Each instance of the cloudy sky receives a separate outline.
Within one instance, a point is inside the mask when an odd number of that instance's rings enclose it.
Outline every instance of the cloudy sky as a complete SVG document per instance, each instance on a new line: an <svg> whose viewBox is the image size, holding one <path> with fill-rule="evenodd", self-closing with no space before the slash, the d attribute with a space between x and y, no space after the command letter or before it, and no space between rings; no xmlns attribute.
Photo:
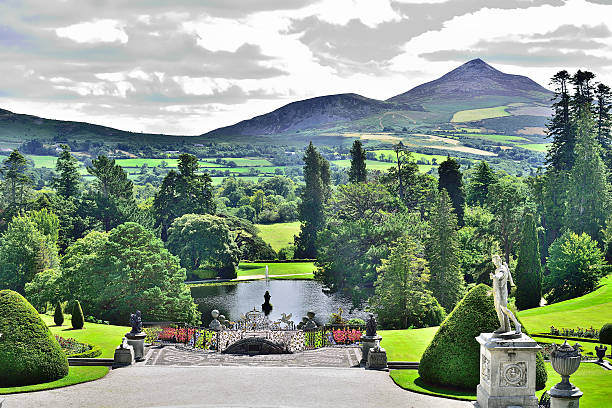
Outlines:
<svg viewBox="0 0 612 408"><path fill-rule="evenodd" d="M586 68L596 73L599 80L612 85L612 0L170 0L0 0L0 108L57 119L86 121L127 130L179 134L198 134L267 112L292 101L320 95L353 92L374 98L386 99L439 76L470 59L479 57L502 71L526 75L546 86L556 70Z"/></svg>

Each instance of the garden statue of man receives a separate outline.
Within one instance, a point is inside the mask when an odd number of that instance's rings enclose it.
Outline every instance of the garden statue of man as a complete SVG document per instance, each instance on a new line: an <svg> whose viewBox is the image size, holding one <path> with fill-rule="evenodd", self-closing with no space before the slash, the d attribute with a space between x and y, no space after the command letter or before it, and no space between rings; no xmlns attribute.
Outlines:
<svg viewBox="0 0 612 408"><path fill-rule="evenodd" d="M366 336L371 337L372 337L376 336L377 328L377 322L375 317L374 314L370 313L368 319L366 323Z"/></svg>
<svg viewBox="0 0 612 408"><path fill-rule="evenodd" d="M511 331L510 319L515 324L515 334L521 334L521 325L513 314L508 308L508 284L513 287L514 285L511 274L507 265L501 258L499 255L493 255L492 260L496 267L496 271L490 275L493 281L493 287L494 303L497 315L500 322L500 328L494 331L495 334L507 333Z"/></svg>
<svg viewBox="0 0 612 408"><path fill-rule="evenodd" d="M142 324L141 313L138 309L135 314L131 314L130 319L130 324L132 328L131 333L141 333L142 331Z"/></svg>

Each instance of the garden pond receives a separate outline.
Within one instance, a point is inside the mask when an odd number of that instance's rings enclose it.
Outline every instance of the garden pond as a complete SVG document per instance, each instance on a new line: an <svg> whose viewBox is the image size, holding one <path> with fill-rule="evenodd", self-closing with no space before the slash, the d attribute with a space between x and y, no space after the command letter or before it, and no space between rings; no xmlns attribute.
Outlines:
<svg viewBox="0 0 612 408"><path fill-rule="evenodd" d="M297 324L308 311L313 311L315 315L315 321L320 324L326 324L331 313L337 313L340 307L343 311L343 318L351 318L356 317L365 319L366 313L360 309L354 309L350 299L337 293L331 294L324 293L322 285L318 282L310 280L257 280L259 281L230 282L219 284L195 286L191 286L191 294L202 315L202 325L208 325L212 319L210 314L213 309L218 309L228 320L239 320L243 314L255 308L260 311L264 300L264 292L269 291L273 308L269 316L271 320L277 320L281 318L281 313L292 314L291 319Z"/></svg>

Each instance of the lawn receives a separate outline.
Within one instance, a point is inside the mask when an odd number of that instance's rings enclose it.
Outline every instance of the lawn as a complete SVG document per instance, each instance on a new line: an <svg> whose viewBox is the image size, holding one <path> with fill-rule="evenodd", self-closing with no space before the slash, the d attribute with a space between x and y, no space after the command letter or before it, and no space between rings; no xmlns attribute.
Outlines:
<svg viewBox="0 0 612 408"><path fill-rule="evenodd" d="M295 222L268 224L256 224L256 227L260 230L260 235L264 241L270 244L275 251L277 251L282 248L293 244L293 239L294 235L298 235L300 230L300 221Z"/></svg>
<svg viewBox="0 0 612 408"><path fill-rule="evenodd" d="M381 346L387 350L388 361L411 361L413 362L420 361L422 354L431 341L436 332L439 327L431 327L429 328L402 330L379 330L378 332L382 337Z"/></svg>
<svg viewBox="0 0 612 408"><path fill-rule="evenodd" d="M269 274L271 276L288 275L296 275L303 276L298 279L312 279L314 270L316 269L313 262L284 262L272 263L274 262L266 263L249 263L243 262L239 264L238 273L238 277L265 275L265 267L268 266Z"/></svg>
<svg viewBox="0 0 612 408"><path fill-rule="evenodd" d="M64 325L57 327L53 321L53 316L41 314L40 316L53 333L65 338L73 338L78 341L89 344L95 344L101 347L102 353L100 357L105 358L112 358L116 347L120 344L125 333L130 331L130 327L97 324L86 322L83 329L76 330L71 328L70 315L65 315Z"/></svg>
<svg viewBox="0 0 612 408"><path fill-rule="evenodd" d="M490 118L502 117L511 115L506 110L509 106L499 106L495 107L477 109L465 110L457 112L452 116L451 122L467 122L480 120Z"/></svg>
<svg viewBox="0 0 612 408"><path fill-rule="evenodd" d="M547 152L549 148L551 145L551 143L535 143L533 144L519 144L516 146L526 149L538 152Z"/></svg>
<svg viewBox="0 0 612 408"><path fill-rule="evenodd" d="M108 373L109 369L108 367L93 366L94 367L80 366L71 366L68 375L61 379L51 382L24 386L0 388L0 395L5 394L28 392L53 389L86 382L96 380L103 377Z"/></svg>

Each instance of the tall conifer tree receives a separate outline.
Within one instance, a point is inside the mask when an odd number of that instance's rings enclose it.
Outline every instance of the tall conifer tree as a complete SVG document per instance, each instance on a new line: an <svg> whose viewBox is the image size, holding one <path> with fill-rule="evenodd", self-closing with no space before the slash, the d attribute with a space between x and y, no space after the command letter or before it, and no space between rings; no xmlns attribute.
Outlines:
<svg viewBox="0 0 612 408"><path fill-rule="evenodd" d="M349 182L354 183L366 182L367 178L366 161L366 152L363 148L362 144L359 140L355 140L350 151L351 157L351 165L349 173Z"/></svg>
<svg viewBox="0 0 612 408"><path fill-rule="evenodd" d="M458 226L464 226L464 215L465 197L463 189L462 174L460 170L460 164L454 159L448 156L446 160L441 163L438 168L439 179L438 180L438 191L446 190L451 200L453 206L454 212L457 217Z"/></svg>
<svg viewBox="0 0 612 408"><path fill-rule="evenodd" d="M542 295L542 276L538 238L536 228L534 217L530 214L526 214L521 237L518 259L515 272L517 289L516 292L516 306L521 310L523 310L539 306Z"/></svg>
<svg viewBox="0 0 612 408"><path fill-rule="evenodd" d="M64 144L60 146L63 149L56 162L56 171L58 174L53 180L53 184L58 194L59 195L65 198L76 198L80 193L80 187L81 177L78 171L79 164L77 160L70 152L70 147Z"/></svg>
<svg viewBox="0 0 612 408"><path fill-rule="evenodd" d="M483 160L476 166L473 178L470 180L468 188L468 202L471 204L484 205L486 202L489 190L489 186L493 184L497 181L497 177L487 162Z"/></svg>

